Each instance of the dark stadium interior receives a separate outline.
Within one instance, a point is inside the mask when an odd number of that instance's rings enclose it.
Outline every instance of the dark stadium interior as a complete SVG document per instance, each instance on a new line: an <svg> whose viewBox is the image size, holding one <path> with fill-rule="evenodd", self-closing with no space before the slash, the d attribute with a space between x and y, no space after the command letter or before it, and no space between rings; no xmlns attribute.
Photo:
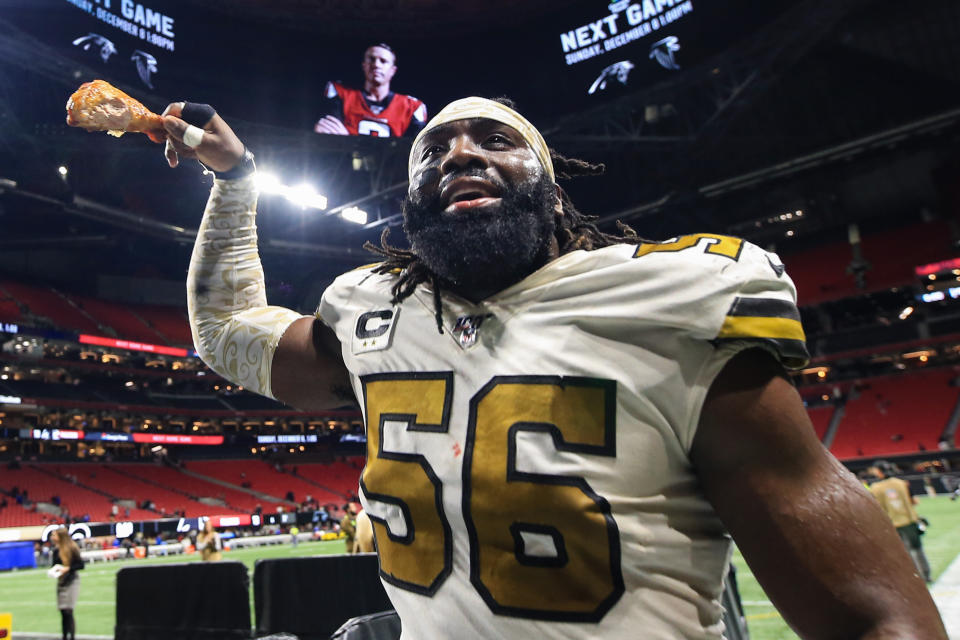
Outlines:
<svg viewBox="0 0 960 640"><path fill-rule="evenodd" d="M957 431L960 420L960 4L952 0L777 0L746 30L733 10L713 28L738 34L687 69L579 109L550 105L549 91L564 78L532 78L527 104L549 144L565 155L605 163L607 173L563 185L581 211L597 216L602 230L616 234L620 221L648 240L696 232L739 236L779 254L795 284L812 362L793 376L818 436L834 455L857 473L884 459L921 491L925 476L953 478L959 461ZM209 370L193 353L183 282L211 180L194 161L169 171L160 147L133 133L118 139L66 127L62 104L81 82L100 76L95 59L69 58L33 30L41 5L68 12L65 0L10 0L0 14L0 278L0 492L0 529L83 519L98 522L204 516L212 507L225 516L320 508L336 519L355 497L364 448L360 408L352 402L331 413L304 413L246 391ZM270 303L313 313L325 288L338 274L377 259L360 247L389 229L391 242L406 246L401 217L410 138L383 140L315 135L310 128L325 76L295 78L285 65L310 51L268 51L271 40L241 44L213 29L209 43L184 42L176 78L200 92L210 74L209 95L181 95L180 89L149 90L120 80L115 84L159 113L168 103L185 98L211 102L257 155L258 167L272 167L289 183L314 180L330 203L322 213L262 194L257 219ZM280 0L183 0L180 8L302 43L335 39L396 43L403 88L426 100L434 113L448 97L502 89L496 75L509 73L527 32L585 4L576 0L464 3L441 0ZM402 51L420 42L415 61L427 59L432 44L437 66L413 72ZM216 446L181 445L163 435L222 437ZM264 62L233 63L230 50L260 49ZM83 440L89 433L145 434L139 441ZM368 222L356 225L336 215L349 206L366 210ZM473 67L484 67L482 87L469 85ZM114 345L82 343L81 336L100 336ZM55 495L65 507L36 509ZM256 88L258 78L272 75L272 86Z"/></svg>

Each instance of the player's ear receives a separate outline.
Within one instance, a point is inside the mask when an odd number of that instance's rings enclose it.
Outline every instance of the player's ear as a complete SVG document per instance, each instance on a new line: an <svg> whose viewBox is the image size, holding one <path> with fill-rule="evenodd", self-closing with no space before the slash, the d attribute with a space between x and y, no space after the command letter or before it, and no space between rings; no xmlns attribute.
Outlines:
<svg viewBox="0 0 960 640"><path fill-rule="evenodd" d="M554 209L555 213L558 218L564 216L563 208L562 199L563 192L561 187L554 182L555 192L555 200Z"/></svg>

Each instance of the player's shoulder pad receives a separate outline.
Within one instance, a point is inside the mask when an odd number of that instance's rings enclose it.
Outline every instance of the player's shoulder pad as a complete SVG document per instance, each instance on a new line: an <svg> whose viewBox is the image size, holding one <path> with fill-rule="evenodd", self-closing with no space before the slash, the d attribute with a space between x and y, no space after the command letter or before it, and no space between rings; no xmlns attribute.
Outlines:
<svg viewBox="0 0 960 640"><path fill-rule="evenodd" d="M383 263L381 262L375 262L359 266L351 270L352 271L371 270L377 267Z"/></svg>
<svg viewBox="0 0 960 640"><path fill-rule="evenodd" d="M779 257L745 240L730 236L700 233L676 237L664 242L640 242L632 256L645 266L645 275L658 277L666 281L669 289L677 292L677 301L695 302L708 336L718 342L731 341L755 341L775 351L787 367L803 366L809 358L805 344L805 337L796 303L796 291Z"/></svg>
<svg viewBox="0 0 960 640"><path fill-rule="evenodd" d="M675 237L662 242L642 241L637 245L633 258L639 258L653 254L676 254L684 251L683 257L688 259L703 255L708 262L712 262L709 256L726 258L733 262L739 261L745 246L751 244L744 240L732 236L704 233L697 233Z"/></svg>
<svg viewBox="0 0 960 640"><path fill-rule="evenodd" d="M393 273L380 274L376 273L376 268L381 262L351 270L338 276L325 290L315 315L322 318L329 326L334 326L338 318L349 317L357 309L369 307L376 308L392 305L393 294L392 289L397 277Z"/></svg>
<svg viewBox="0 0 960 640"><path fill-rule="evenodd" d="M722 325L716 337L719 342L744 340L759 342L775 353L787 368L799 368L806 365L810 358L806 345L806 340L799 310L796 303L797 297L794 285L778 256L746 241L737 267L726 274L734 280L736 288Z"/></svg>

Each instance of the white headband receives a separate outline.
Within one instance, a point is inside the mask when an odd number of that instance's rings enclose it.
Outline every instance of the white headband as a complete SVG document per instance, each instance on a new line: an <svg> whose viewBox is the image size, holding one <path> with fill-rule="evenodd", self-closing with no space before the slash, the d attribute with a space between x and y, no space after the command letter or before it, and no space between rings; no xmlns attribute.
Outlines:
<svg viewBox="0 0 960 640"><path fill-rule="evenodd" d="M469 97L451 102L434 116L414 140L408 161L408 176L412 176L414 164L414 150L421 139L433 128L453 121L476 118L484 118L505 124L518 131L536 155L544 170L552 181L556 180L549 150L543 137L534 125L513 109L495 101L479 97Z"/></svg>

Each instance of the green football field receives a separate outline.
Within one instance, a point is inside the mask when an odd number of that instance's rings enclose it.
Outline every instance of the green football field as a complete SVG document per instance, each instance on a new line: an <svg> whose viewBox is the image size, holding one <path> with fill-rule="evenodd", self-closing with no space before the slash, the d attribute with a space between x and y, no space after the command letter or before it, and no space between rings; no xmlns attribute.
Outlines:
<svg viewBox="0 0 960 640"><path fill-rule="evenodd" d="M55 602L55 589L53 580L47 577L45 569L0 573L0 612L12 612L14 636L18 632L60 633L60 621ZM149 563L189 562L199 560L195 554L190 556L175 556L145 560L132 560L91 564L83 571L80 596L76 612L78 634L112 636L115 617L115 575L120 568L135 563L139 566ZM930 520L931 527L923 539L935 580L960 553L960 502L951 502L947 497L921 498L919 512ZM738 579L752 640L787 640L797 638L769 602L740 555L735 553L734 562L738 571ZM303 543L295 549L287 545L254 548L225 553L224 559L245 562L252 578L254 561L262 558L277 558L345 552L345 542L339 541ZM251 589L251 612L253 607Z"/></svg>
<svg viewBox="0 0 960 640"><path fill-rule="evenodd" d="M922 539L934 582L960 553L960 501L951 501L945 496L932 497L919 497L918 512L930 521L930 527ZM738 582L750 633L751 640L794 640L799 637L790 630L780 615L770 603L740 554L735 552L733 561L737 571Z"/></svg>
<svg viewBox="0 0 960 640"><path fill-rule="evenodd" d="M60 616L57 610L54 580L46 576L46 567L28 570L0 573L0 613L13 612L13 638L19 632L61 633ZM112 636L115 622L115 577L118 570L125 566L199 561L199 553L137 560L90 563L81 573L82 579L76 611L77 635ZM295 549L289 544L258 547L226 552L223 559L242 562L247 566L252 583L255 562L260 559L343 553L346 549L343 539L324 542L303 542ZM250 586L250 609L253 616L253 590Z"/></svg>

